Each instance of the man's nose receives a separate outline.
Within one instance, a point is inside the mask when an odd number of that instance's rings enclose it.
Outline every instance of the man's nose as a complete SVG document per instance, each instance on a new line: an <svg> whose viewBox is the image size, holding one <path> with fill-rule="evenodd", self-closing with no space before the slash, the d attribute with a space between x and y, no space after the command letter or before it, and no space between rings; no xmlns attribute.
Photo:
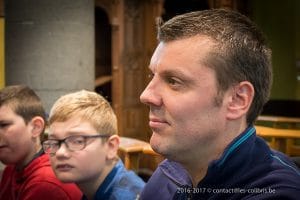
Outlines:
<svg viewBox="0 0 300 200"><path fill-rule="evenodd" d="M161 97L158 85L159 84L152 79L144 90L141 94L140 97L140 101L145 104L150 106L151 105L157 106L161 105L162 100Z"/></svg>

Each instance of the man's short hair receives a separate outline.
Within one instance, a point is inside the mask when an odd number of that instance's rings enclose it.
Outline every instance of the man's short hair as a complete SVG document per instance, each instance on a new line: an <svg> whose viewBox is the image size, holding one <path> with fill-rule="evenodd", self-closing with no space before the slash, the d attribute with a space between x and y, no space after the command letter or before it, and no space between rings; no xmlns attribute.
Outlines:
<svg viewBox="0 0 300 200"><path fill-rule="evenodd" d="M211 39L213 47L204 60L198 60L204 65L213 69L216 73L218 92L219 94L215 101L218 103L222 102L223 94L230 87L243 81L248 81L253 85L255 92L252 104L247 114L247 123L251 125L263 109L263 105L267 102L269 98L272 80L271 51L267 44L265 37L255 24L246 17L239 13L234 11L222 9L212 9L210 10L196 11L177 16L164 23L158 23L158 38L160 42L169 42L195 36L204 36Z"/></svg>

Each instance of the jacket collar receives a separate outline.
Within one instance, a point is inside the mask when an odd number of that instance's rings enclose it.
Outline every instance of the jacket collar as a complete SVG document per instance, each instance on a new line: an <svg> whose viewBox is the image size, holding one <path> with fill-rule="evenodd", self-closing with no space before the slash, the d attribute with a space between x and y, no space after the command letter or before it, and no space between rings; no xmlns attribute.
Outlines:
<svg viewBox="0 0 300 200"><path fill-rule="evenodd" d="M254 126L250 126L231 142L225 149L222 155L219 159L213 161L209 164L206 176L201 180L199 184L207 181L211 179L207 177L210 177L217 173L226 176L228 171L232 170L236 170L244 161L248 157L247 154L252 153L247 149L241 147L243 143L250 143L254 144L256 134ZM192 186L191 178L187 171L184 169L180 163L166 159L160 164L160 168L165 175L177 185L180 187L187 186ZM239 151L240 156L236 156L237 151Z"/></svg>

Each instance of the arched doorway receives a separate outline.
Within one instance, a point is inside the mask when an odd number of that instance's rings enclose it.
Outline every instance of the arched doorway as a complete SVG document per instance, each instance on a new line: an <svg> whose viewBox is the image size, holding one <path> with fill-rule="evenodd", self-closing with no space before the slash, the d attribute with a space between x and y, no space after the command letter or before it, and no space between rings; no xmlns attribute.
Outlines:
<svg viewBox="0 0 300 200"><path fill-rule="evenodd" d="M103 96L111 103L112 101L112 69L111 42L111 27L108 16L104 10L100 7L95 7L95 91Z"/></svg>

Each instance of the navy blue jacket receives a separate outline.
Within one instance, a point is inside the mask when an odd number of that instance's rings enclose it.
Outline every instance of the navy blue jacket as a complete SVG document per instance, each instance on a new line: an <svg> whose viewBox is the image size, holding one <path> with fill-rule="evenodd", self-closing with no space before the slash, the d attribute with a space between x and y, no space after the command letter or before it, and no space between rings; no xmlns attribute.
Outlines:
<svg viewBox="0 0 300 200"><path fill-rule="evenodd" d="M191 180L186 170L178 163L167 160L163 161L158 167L146 185L141 195L141 200L148 200L157 199L164 200L177 199L181 200L188 199L216 199L220 200L227 199L237 200L244 199L273 199L292 200L300 199L300 171L296 166L288 157L281 153L270 149L263 139L256 136L256 132L254 127L250 127L229 144L219 159L211 162L209 166L205 177L198 183L197 187L193 188Z"/></svg>

